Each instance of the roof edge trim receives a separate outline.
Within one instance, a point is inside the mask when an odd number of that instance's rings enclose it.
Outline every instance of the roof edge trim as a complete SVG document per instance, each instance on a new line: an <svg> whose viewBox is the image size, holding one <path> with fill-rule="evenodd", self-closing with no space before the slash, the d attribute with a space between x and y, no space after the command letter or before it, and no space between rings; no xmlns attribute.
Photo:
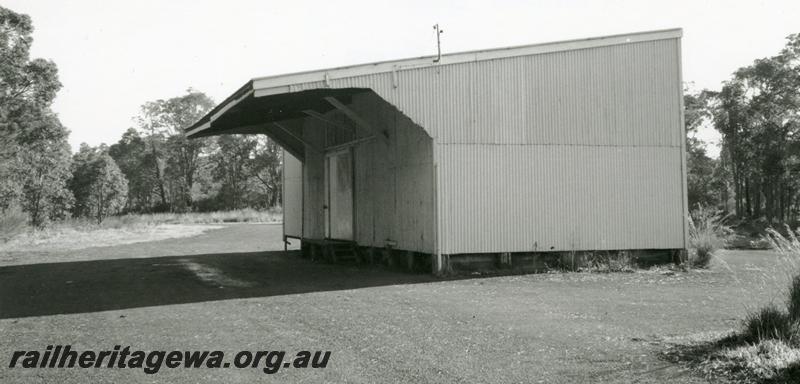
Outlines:
<svg viewBox="0 0 800 384"><path fill-rule="evenodd" d="M201 123L199 122L194 125L188 128L184 135L188 137L192 137L193 135L209 128L210 128L210 122ZM200 126L196 125L200 124Z"/></svg>

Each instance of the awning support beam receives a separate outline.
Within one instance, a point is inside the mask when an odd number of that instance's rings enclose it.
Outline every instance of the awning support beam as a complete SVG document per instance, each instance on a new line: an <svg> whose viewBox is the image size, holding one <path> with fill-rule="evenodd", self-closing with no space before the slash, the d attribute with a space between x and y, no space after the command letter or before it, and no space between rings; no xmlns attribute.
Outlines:
<svg viewBox="0 0 800 384"><path fill-rule="evenodd" d="M369 141L374 140L376 136L372 135L374 136L370 136L354 140L344 143L326 147L326 151L335 151L339 149L350 147L360 143Z"/></svg>
<svg viewBox="0 0 800 384"><path fill-rule="evenodd" d="M356 130L352 127L348 126L332 120L320 113L316 111L312 110L304 110L303 113L322 122L335 126L335 127L350 131L353 133L354 137L358 137Z"/></svg>
<svg viewBox="0 0 800 384"><path fill-rule="evenodd" d="M240 126L233 129L218 130L212 133L202 132L198 137L222 134L265 134L283 148L294 156L302 161L305 159L305 153L306 143L290 132L272 123L261 123L250 125ZM316 148L310 147L308 148L313 150Z"/></svg>
<svg viewBox="0 0 800 384"><path fill-rule="evenodd" d="M385 130L378 130L368 123L356 113L342 103L334 97L330 96L324 98L325 100L348 117L352 121L359 127L369 131L382 138L384 142L388 144L389 137Z"/></svg>
<svg viewBox="0 0 800 384"><path fill-rule="evenodd" d="M307 147L313 150L318 153L324 153L318 148L317 148L313 145L299 137L292 132L281 124L277 122L273 122L272 125L290 136L303 144Z"/></svg>

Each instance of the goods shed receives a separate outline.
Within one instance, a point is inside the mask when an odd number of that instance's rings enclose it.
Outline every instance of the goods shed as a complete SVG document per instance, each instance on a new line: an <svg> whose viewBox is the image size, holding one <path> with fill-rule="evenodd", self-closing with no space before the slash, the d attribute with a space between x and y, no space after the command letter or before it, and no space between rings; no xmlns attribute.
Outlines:
<svg viewBox="0 0 800 384"><path fill-rule="evenodd" d="M421 263L438 274L453 266L495 260L499 265L540 264L552 255L600 252L664 253L674 256L687 249L687 212L681 72L681 29L673 29L392 61L252 79L185 132L190 137L230 134L266 134L284 148L284 236L301 240L304 252L342 258L346 255L381 255L391 260L400 253L410 265Z"/></svg>

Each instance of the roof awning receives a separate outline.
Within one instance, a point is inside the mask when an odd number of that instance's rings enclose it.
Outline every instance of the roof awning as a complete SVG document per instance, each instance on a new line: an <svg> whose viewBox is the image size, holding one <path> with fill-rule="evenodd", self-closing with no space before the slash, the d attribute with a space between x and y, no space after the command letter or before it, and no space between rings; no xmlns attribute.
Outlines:
<svg viewBox="0 0 800 384"><path fill-rule="evenodd" d="M185 133L188 137L192 138L223 134L253 133L252 126L307 117L314 112L323 114L335 108L327 99L334 98L345 104L349 104L352 94L366 92L370 90L353 88L345 89L317 89L258 97L254 96L252 80L231 96L209 112L208 114L191 126L185 129Z"/></svg>
<svg viewBox="0 0 800 384"><path fill-rule="evenodd" d="M255 97L252 80L184 131L188 138L195 138L225 134L266 134L294 156L303 159L305 150L303 141L279 124L285 121L323 115L336 107L331 101L349 104L354 94L366 92L370 90L353 88L343 89L317 89Z"/></svg>

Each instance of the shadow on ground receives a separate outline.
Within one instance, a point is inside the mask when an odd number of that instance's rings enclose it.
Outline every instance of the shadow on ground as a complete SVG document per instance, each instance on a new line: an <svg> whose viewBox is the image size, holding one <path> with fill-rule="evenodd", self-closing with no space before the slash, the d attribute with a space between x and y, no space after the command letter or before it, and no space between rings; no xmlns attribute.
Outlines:
<svg viewBox="0 0 800 384"><path fill-rule="evenodd" d="M422 283L440 280L431 275L395 272L381 269L316 263L300 258L298 251L233 253L87 261L22 265L0 267L0 319L76 313L231 299L353 289L389 285Z"/></svg>
<svg viewBox="0 0 800 384"><path fill-rule="evenodd" d="M745 367L745 362L738 362L735 368L714 363L724 350L752 345L754 341L744 336L737 334L733 334L722 338L708 341L685 344L669 344L667 349L661 356L663 360L686 367L698 373L705 378L718 382L767 384L794 384L800 382L800 363L793 363L779 370L770 378L757 377L751 370Z"/></svg>

